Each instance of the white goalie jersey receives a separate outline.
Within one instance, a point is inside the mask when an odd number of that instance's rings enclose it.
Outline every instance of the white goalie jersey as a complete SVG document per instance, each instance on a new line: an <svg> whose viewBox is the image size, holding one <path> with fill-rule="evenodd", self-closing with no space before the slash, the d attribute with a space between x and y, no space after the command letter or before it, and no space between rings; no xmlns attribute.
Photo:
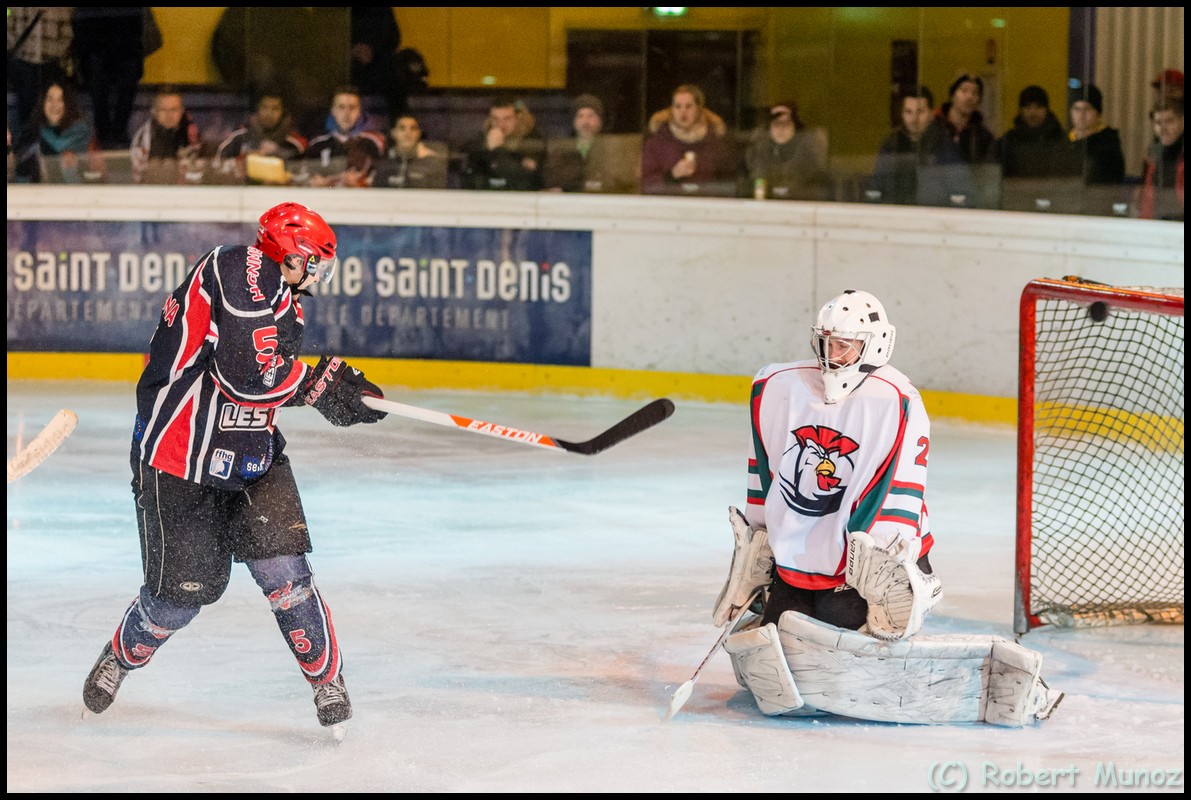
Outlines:
<svg viewBox="0 0 1191 800"><path fill-rule="evenodd" d="M848 531L863 531L872 536L877 547L886 547L903 538L921 537L923 555L932 546L925 497L930 436L929 421L919 393L904 374L888 365L876 369L840 403L825 404L821 372L815 360L767 365L754 378L751 397L751 436L746 514L749 525L766 527L780 577L789 585L809 589L829 589L844 583Z"/></svg>

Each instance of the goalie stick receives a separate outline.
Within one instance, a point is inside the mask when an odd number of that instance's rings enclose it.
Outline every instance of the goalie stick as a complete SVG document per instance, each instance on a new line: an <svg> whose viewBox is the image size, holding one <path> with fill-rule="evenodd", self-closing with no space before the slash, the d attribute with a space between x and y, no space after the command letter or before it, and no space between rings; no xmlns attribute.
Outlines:
<svg viewBox="0 0 1191 800"><path fill-rule="evenodd" d="M671 720L691 696L694 686L704 668L723 645L740 618L749 608L757 598L762 589L756 589L743 606L738 614L727 622L716 642L693 673L690 679L680 686L673 696L663 721Z"/></svg>
<svg viewBox="0 0 1191 800"><path fill-rule="evenodd" d="M516 442L586 455L595 455L669 418L675 410L674 402L664 398L652 401L593 438L580 442L572 442L555 437L440 411L408 405L387 400L365 396L362 401L372 409L414 419L496 437Z"/></svg>
<svg viewBox="0 0 1191 800"><path fill-rule="evenodd" d="M77 416L71 411L62 408L25 447L8 460L7 469L7 482L11 483L32 471L57 449L73 431L77 423Z"/></svg>

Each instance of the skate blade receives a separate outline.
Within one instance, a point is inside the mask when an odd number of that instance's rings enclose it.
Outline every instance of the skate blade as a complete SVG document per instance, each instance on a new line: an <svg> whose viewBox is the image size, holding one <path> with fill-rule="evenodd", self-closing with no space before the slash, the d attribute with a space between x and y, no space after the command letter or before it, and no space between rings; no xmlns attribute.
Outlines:
<svg viewBox="0 0 1191 800"><path fill-rule="evenodd" d="M329 730L336 743L342 743L346 735L347 731L346 723L340 723L330 727Z"/></svg>

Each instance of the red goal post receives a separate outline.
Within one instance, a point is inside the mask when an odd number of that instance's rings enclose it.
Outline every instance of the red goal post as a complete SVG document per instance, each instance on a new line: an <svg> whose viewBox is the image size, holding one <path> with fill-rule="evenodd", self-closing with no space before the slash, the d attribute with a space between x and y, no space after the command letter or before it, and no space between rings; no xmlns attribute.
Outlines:
<svg viewBox="0 0 1191 800"><path fill-rule="evenodd" d="M1184 545L1184 302L1182 289L1124 288L1070 277L1031 281L1021 293L1020 324L1015 621L1018 636L1042 625L1087 626L1145 621L1183 623Z"/></svg>

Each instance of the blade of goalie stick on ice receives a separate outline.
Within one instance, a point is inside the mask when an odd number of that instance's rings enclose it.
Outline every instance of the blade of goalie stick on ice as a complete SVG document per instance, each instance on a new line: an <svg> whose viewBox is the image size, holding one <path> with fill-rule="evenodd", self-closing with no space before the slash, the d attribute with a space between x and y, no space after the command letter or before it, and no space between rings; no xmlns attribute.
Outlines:
<svg viewBox="0 0 1191 800"><path fill-rule="evenodd" d="M760 590L753 593L740 612L726 624L716 642L696 669L690 679L680 686L673 696L663 721L668 721L673 718L691 696L695 683L706 666L723 645L743 613L748 609L760 594Z"/></svg>
<svg viewBox="0 0 1191 800"><path fill-rule="evenodd" d="M369 408L396 415L504 439L524 444L588 455L594 455L665 420L674 412L674 405L668 398L655 400L586 442L570 442L547 435L453 414L366 396L362 400Z"/></svg>
<svg viewBox="0 0 1191 800"><path fill-rule="evenodd" d="M77 424L77 417L71 410L61 409L46 425L24 448L7 461L7 482L11 483L32 471L54 452L73 431Z"/></svg>

